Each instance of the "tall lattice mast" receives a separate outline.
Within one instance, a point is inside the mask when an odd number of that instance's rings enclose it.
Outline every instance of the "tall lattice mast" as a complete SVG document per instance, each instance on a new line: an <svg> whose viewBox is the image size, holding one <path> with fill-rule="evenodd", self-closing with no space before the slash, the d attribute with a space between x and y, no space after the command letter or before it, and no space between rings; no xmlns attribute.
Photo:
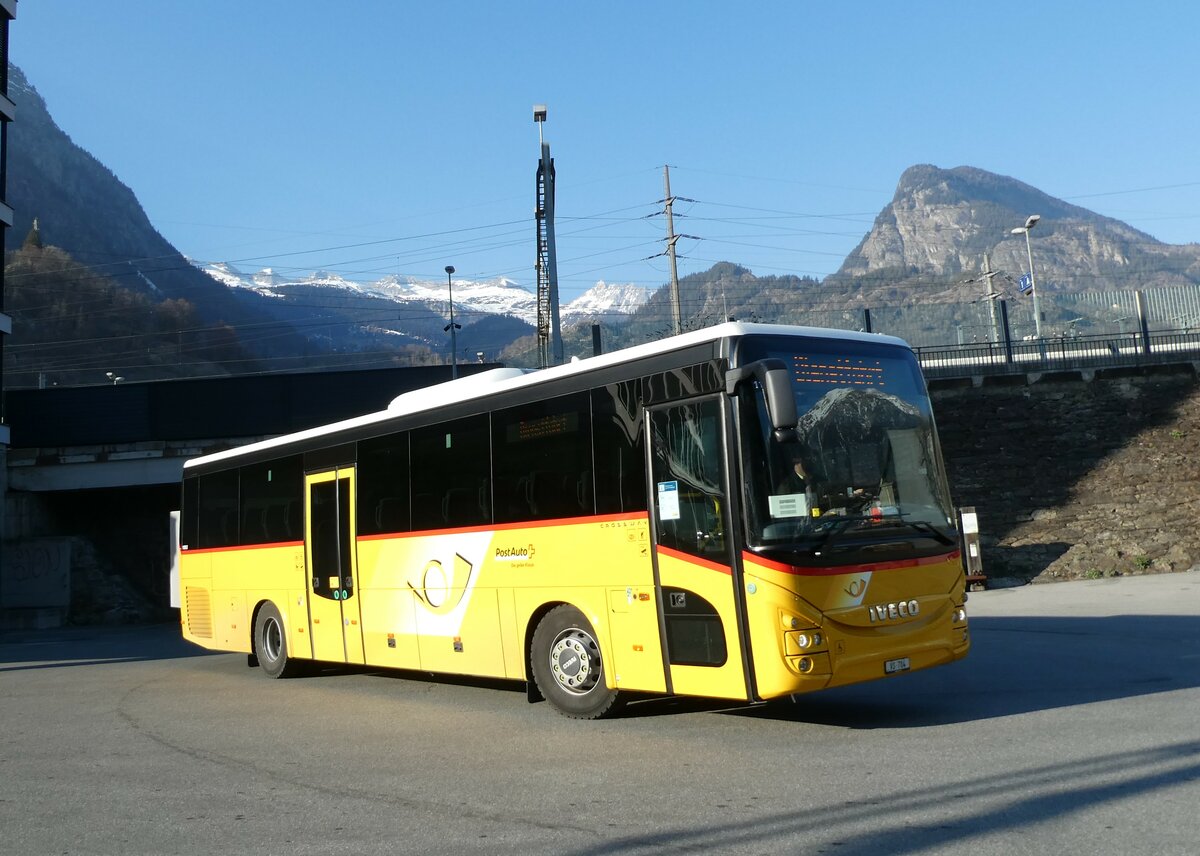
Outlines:
<svg viewBox="0 0 1200 856"><path fill-rule="evenodd" d="M539 130L540 156L536 179L536 210L537 256L535 265L537 277L537 326L539 367L561 364L563 360L563 349L559 313L558 287L554 227L554 167L549 145L542 137L542 126L546 120L547 110L546 105L534 105L534 120Z"/></svg>

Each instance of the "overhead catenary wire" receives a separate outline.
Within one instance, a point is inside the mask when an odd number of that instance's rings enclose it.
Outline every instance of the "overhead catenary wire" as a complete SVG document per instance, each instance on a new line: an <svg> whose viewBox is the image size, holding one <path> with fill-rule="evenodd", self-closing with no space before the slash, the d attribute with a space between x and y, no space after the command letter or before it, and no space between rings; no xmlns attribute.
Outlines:
<svg viewBox="0 0 1200 856"><path fill-rule="evenodd" d="M817 236L843 237L849 240L860 236L847 232L830 232L785 228L780 221L821 219L826 221L867 222L853 217L870 217L869 212L816 214L689 199L692 207L686 215L681 212L675 216L686 216L696 223L719 223L751 227L748 234L727 235L711 234L693 237L702 238L710 248L724 246L791 254L798 258L807 255L844 256L845 253L813 250L800 246L781 246L777 239L784 237L800 239ZM397 252L314 262L314 267L342 275L352 284L355 276L368 276L382 272L386 268L363 269L363 265L405 257L412 266L441 260L438 253L455 246L454 252L477 255L525 243L524 237L509 241L500 240L507 235L521 236L530 221L523 219L460 229L342 244L338 246L301 250L290 253L232 259L233 264L272 259L299 258L403 241L450 235L468 235L455 241L431 246L409 247ZM559 232L560 239L572 238L581 241L629 239L633 236L595 234L619 225L646 221L662 214L654 211L637 217L614 217L610 214L643 209L650 203L579 217L559 216L560 223L575 222L587 225L573 233L565 229ZM631 255L607 265L584 267L588 260L622 254L654 242L649 239L642 243L582 252L560 260L565 269L576 265L576 270L566 270L559 278L565 282L584 282L586 275L638 263L648 265L657 256ZM147 269L152 262L173 262L181 257L177 255L163 255L142 260L128 259L99 262L92 266L97 279L137 276L139 271L114 271L116 276L104 276L103 269L145 262L147 275L188 268L190 264L164 264L156 269ZM1073 273L1055 279L1065 282L1103 282L1118 285L1122 282L1137 282L1139 274L1116 272ZM795 275L816 272L769 263L761 258L742 261L742 266L758 271L773 270ZM698 209L741 210L761 213L761 217L712 217L697 213ZM895 286L904 289L919 289L931 284L943 287L945 283L933 277L904 280ZM335 309L346 315L352 314L344 306L302 303L293 305L304 308ZM685 261L710 264L731 259L711 258L690 254L680 258ZM517 274L529 270L525 267L488 273L484 278ZM314 325L357 323L352 319L339 317L334 321L314 320ZM229 325L240 333L253 334L256 328L253 324ZM267 335L285 335L266 331L281 322L266 321L256 325ZM664 281L656 276L634 281L660 287ZM1173 246L1157 242L1126 242L1158 249ZM938 249L956 245L951 242L932 241L927 244ZM374 319L364 309L359 323L372 323ZM517 224L522 226L504 233L487 232ZM756 243L755 237L776 239L775 243ZM420 274L406 274L415 279L435 277ZM1134 191L1110 191L1099 195L1140 192ZM305 267L289 267L281 269L302 271ZM806 296L797 296L798 301L807 301ZM752 230L760 228L764 231L756 235ZM352 265L360 266L354 270L347 269ZM357 296L346 299L367 299Z"/></svg>

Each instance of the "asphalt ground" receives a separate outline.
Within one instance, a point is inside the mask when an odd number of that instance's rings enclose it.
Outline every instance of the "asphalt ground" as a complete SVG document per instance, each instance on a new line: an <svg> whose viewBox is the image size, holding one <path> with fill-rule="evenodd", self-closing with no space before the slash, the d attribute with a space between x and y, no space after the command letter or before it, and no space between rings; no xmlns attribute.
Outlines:
<svg viewBox="0 0 1200 856"><path fill-rule="evenodd" d="M680 853L917 854L1197 854L1200 843L1200 572L1019 587L971 594L972 653L952 666L750 708L686 699L641 700L616 719L579 723L527 702L521 686L364 670L332 670L300 680L270 681L241 655L208 653L182 642L175 626L76 629L0 634L0 854Z"/></svg>

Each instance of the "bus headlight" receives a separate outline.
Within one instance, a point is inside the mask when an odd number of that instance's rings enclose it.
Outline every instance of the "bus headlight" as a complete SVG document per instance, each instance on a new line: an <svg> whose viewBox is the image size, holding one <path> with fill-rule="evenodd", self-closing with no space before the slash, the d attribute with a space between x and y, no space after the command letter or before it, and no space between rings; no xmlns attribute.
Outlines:
<svg viewBox="0 0 1200 856"><path fill-rule="evenodd" d="M961 607L954 608L952 620L954 624L965 624L967 620L967 617L965 609Z"/></svg>
<svg viewBox="0 0 1200 856"><path fill-rule="evenodd" d="M820 650L825 646L825 640L821 630L809 629L797 632L788 632L784 634L785 640L785 653L789 656L796 656Z"/></svg>
<svg viewBox="0 0 1200 856"><path fill-rule="evenodd" d="M821 633L815 631L810 633L801 632L796 636L796 641L800 649L804 651L819 647L822 641Z"/></svg>

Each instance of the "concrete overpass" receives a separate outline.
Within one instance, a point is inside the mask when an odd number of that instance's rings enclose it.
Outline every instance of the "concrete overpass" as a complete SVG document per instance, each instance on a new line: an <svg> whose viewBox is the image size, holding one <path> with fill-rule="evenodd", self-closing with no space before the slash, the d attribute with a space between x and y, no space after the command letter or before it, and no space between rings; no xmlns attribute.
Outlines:
<svg viewBox="0 0 1200 856"><path fill-rule="evenodd" d="M76 620L130 620L137 601L166 606L165 589L170 559L169 512L178 508L182 465L188 458L382 409L398 394L451 379L449 365L161 381L6 391L6 412L13 442L0 469L0 625L56 625L69 614ZM461 375L494 368L494 364L459 365Z"/></svg>
<svg viewBox="0 0 1200 856"><path fill-rule="evenodd" d="M448 365L355 371L338 371L128 383L85 387L9 390L7 408L12 428L12 442L7 461L9 491L47 492L179 483L182 465L186 459L265 438L383 409L397 394L451 379ZM469 374L495 366L476 363L459 369Z"/></svg>

